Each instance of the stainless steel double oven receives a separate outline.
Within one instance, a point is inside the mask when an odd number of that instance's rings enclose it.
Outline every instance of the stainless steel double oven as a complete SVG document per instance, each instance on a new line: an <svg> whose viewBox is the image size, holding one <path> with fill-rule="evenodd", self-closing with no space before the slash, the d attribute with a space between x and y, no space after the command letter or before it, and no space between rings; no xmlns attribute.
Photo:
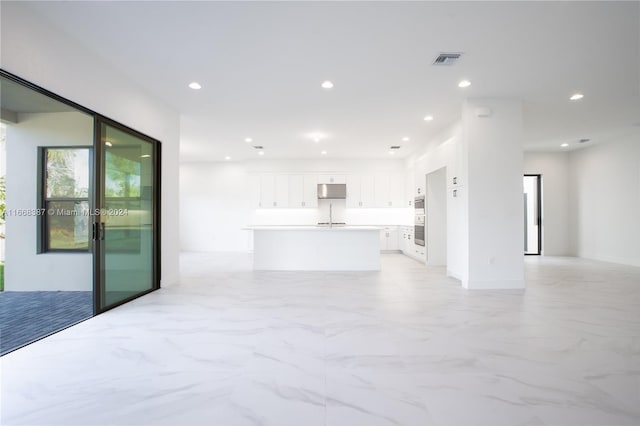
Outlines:
<svg viewBox="0 0 640 426"><path fill-rule="evenodd" d="M425 195L415 197L414 203L415 212L414 231L414 241L416 245L425 246L425 226L426 208L426 204Z"/></svg>

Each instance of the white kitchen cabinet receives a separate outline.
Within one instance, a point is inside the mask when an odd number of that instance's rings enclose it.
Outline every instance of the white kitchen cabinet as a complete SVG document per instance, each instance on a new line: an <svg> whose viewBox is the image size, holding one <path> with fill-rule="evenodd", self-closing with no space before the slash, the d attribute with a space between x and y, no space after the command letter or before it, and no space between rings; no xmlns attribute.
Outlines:
<svg viewBox="0 0 640 426"><path fill-rule="evenodd" d="M415 180L414 175L415 177L415 169L411 168L406 172L405 177L405 199L406 201L405 206L412 208L414 208L413 204L415 199L416 194L414 186Z"/></svg>
<svg viewBox="0 0 640 426"><path fill-rule="evenodd" d="M360 199L362 204L361 207L370 208L375 207L375 179L373 175L362 175L361 178L360 195Z"/></svg>
<svg viewBox="0 0 640 426"><path fill-rule="evenodd" d="M345 184L346 182L346 175L336 174L319 174L317 183L320 184Z"/></svg>
<svg viewBox="0 0 640 426"><path fill-rule="evenodd" d="M389 196L390 206L395 208L406 207L405 201L405 188L403 175L399 173L395 173L390 175L390 192Z"/></svg>
<svg viewBox="0 0 640 426"><path fill-rule="evenodd" d="M275 191L275 176L272 174L261 174L260 177L260 193L259 208L272 208L276 206Z"/></svg>
<svg viewBox="0 0 640 426"><path fill-rule="evenodd" d="M317 207L317 177L314 175L302 175L299 174L295 175L289 175L288 183L289 187L289 192L288 207L293 208L313 208Z"/></svg>
<svg viewBox="0 0 640 426"><path fill-rule="evenodd" d="M263 174L259 176L259 194L257 206L260 208L273 208L288 207L289 189L288 175Z"/></svg>
<svg viewBox="0 0 640 426"><path fill-rule="evenodd" d="M389 207L390 201L390 180L388 174L375 174L375 207Z"/></svg>
<svg viewBox="0 0 640 426"><path fill-rule="evenodd" d="M411 227L401 227L399 237L400 250L406 255L421 262L426 262L426 248L422 246L416 245L414 239L414 227L410 226Z"/></svg>
<svg viewBox="0 0 640 426"><path fill-rule="evenodd" d="M398 238L399 248L403 254L410 255L414 245L413 240L413 227L406 226L402 226L399 230Z"/></svg>
<svg viewBox="0 0 640 426"><path fill-rule="evenodd" d="M388 230L387 244L387 250L397 251L399 250L398 235L398 228L397 227L393 227Z"/></svg>
<svg viewBox="0 0 640 426"><path fill-rule="evenodd" d="M305 175L303 179L303 207L312 208L316 208L318 205L317 191L318 177L315 175Z"/></svg>
<svg viewBox="0 0 640 426"><path fill-rule="evenodd" d="M296 208L300 207L304 207L304 175L290 175L289 178L289 207Z"/></svg>
<svg viewBox="0 0 640 426"><path fill-rule="evenodd" d="M375 207L394 207L398 208L406 206L404 200L404 181L403 176L399 173L387 173L383 174L375 174Z"/></svg>
<svg viewBox="0 0 640 426"><path fill-rule="evenodd" d="M274 207L283 208L289 207L289 175L276 175L275 180L275 202Z"/></svg>
<svg viewBox="0 0 640 426"><path fill-rule="evenodd" d="M355 208L362 207L361 198L361 175L348 175L346 178L346 208Z"/></svg>
<svg viewBox="0 0 640 426"><path fill-rule="evenodd" d="M403 253L407 252L406 251L407 245L406 241L407 239L406 233L406 229L405 227L400 227L399 229L398 236L398 240L399 250Z"/></svg>
<svg viewBox="0 0 640 426"><path fill-rule="evenodd" d="M287 208L313 208L317 207L317 177L314 175L291 174L289 175L276 175L274 185L274 203L269 204L265 196L265 203L268 207Z"/></svg>
<svg viewBox="0 0 640 426"><path fill-rule="evenodd" d="M375 207L374 176L370 175L348 175L346 179L347 185L347 199L346 204L348 208L368 208Z"/></svg>
<svg viewBox="0 0 640 426"><path fill-rule="evenodd" d="M249 180L250 208L260 208L261 200L261 176L256 174L250 175Z"/></svg>
<svg viewBox="0 0 640 426"><path fill-rule="evenodd" d="M417 171L414 175L414 195L425 195L426 193L426 175L418 172Z"/></svg>
<svg viewBox="0 0 640 426"><path fill-rule="evenodd" d="M380 247L381 251L399 251L398 232L398 226L385 226L380 232Z"/></svg>

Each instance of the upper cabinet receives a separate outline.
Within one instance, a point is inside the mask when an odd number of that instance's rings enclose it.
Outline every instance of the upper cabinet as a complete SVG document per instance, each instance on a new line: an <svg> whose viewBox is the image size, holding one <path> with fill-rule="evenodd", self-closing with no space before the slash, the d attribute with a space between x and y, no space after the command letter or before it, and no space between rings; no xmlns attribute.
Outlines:
<svg viewBox="0 0 640 426"><path fill-rule="evenodd" d="M288 175L274 174L261 174L251 178L252 191L252 204L259 208L267 208L288 207L289 191L289 186Z"/></svg>
<svg viewBox="0 0 640 426"><path fill-rule="evenodd" d="M390 193L389 197L390 207L399 208L404 207L408 207L405 201L405 182L403 174L399 173L394 173L390 175Z"/></svg>
<svg viewBox="0 0 640 426"><path fill-rule="evenodd" d="M259 207L264 208L269 208L276 207L275 194L275 175L271 174L264 174L260 176L260 190Z"/></svg>
<svg viewBox="0 0 640 426"><path fill-rule="evenodd" d="M415 168L409 168L405 175L405 197L406 202L405 206L414 208L413 204L416 196L417 195L416 190L414 187L415 177Z"/></svg>
<svg viewBox="0 0 640 426"><path fill-rule="evenodd" d="M256 208L313 208L317 207L317 175L263 173L252 176L250 180L251 184L251 193L252 205Z"/></svg>
<svg viewBox="0 0 640 426"><path fill-rule="evenodd" d="M272 208L286 206L288 197L288 184L282 175L266 174L260 175L258 180L260 185L258 205L261 208Z"/></svg>
<svg viewBox="0 0 640 426"><path fill-rule="evenodd" d="M289 175L289 192L288 207L293 208L312 208L317 207L317 186L318 178L314 175L304 175L298 174L296 175Z"/></svg>
<svg viewBox="0 0 640 426"><path fill-rule="evenodd" d="M346 206L350 208L409 208L405 194L405 176L401 173L365 174L336 175L324 174L319 175L311 174L288 174L262 173L251 176L251 189L252 205L258 208L318 208L317 187L318 183L341 183L346 184L347 191Z"/></svg>
<svg viewBox="0 0 640 426"><path fill-rule="evenodd" d="M401 173L387 173L375 175L375 207L392 207L394 208L407 207L404 201L404 179Z"/></svg>
<svg viewBox="0 0 640 426"><path fill-rule="evenodd" d="M274 207L289 207L289 175L275 175L275 202Z"/></svg>
<svg viewBox="0 0 640 426"><path fill-rule="evenodd" d="M256 174L249 175L249 181L250 189L249 187L250 200L250 204L252 208L261 208L261 176Z"/></svg>
<svg viewBox="0 0 640 426"><path fill-rule="evenodd" d="M415 181L414 186L416 195L425 195L426 193L426 175L422 174L418 172L419 173L415 173L414 177Z"/></svg>
<svg viewBox="0 0 640 426"><path fill-rule="evenodd" d="M318 177L315 175L305 175L303 180L304 184L303 202L303 207L317 207L318 203L317 187L318 181Z"/></svg>
<svg viewBox="0 0 640 426"><path fill-rule="evenodd" d="M373 175L350 175L346 177L347 199L346 203L348 208L368 208L375 207L375 184Z"/></svg>

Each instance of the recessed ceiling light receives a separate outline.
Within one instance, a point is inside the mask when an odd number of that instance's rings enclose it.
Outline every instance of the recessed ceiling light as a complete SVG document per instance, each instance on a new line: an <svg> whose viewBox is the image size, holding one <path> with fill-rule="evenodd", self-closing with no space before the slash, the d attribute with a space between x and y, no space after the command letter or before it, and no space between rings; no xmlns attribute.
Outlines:
<svg viewBox="0 0 640 426"><path fill-rule="evenodd" d="M328 81L324 81L321 85L322 88L327 89L331 89L335 86L334 85L331 81L327 80Z"/></svg>
<svg viewBox="0 0 640 426"><path fill-rule="evenodd" d="M404 137L403 136L402 141L407 142L411 139L408 137Z"/></svg>
<svg viewBox="0 0 640 426"><path fill-rule="evenodd" d="M258 155L263 156L264 155L264 151L260 151L259 150Z"/></svg>
<svg viewBox="0 0 640 426"><path fill-rule="evenodd" d="M582 99L585 96L581 93L576 93L572 95L571 95L569 99L572 101L574 101Z"/></svg>
<svg viewBox="0 0 640 426"><path fill-rule="evenodd" d="M148 154L143 154L145 155L141 155L140 158L149 158L152 156Z"/></svg>
<svg viewBox="0 0 640 426"><path fill-rule="evenodd" d="M189 84L189 88L193 89L194 90L198 90L202 88L202 87L199 83L195 82L193 82Z"/></svg>
<svg viewBox="0 0 640 426"><path fill-rule="evenodd" d="M568 143L565 143L561 144L561 147L567 147L570 145Z"/></svg>
<svg viewBox="0 0 640 426"><path fill-rule="evenodd" d="M395 153L395 151L391 150L387 153L389 153L389 155L394 155Z"/></svg>
<svg viewBox="0 0 640 426"><path fill-rule="evenodd" d="M327 155L327 151L323 151L325 150L321 151L321 155Z"/></svg>
<svg viewBox="0 0 640 426"><path fill-rule="evenodd" d="M428 115L424 117L424 121L432 121L434 119L433 116L429 115Z"/></svg>
<svg viewBox="0 0 640 426"><path fill-rule="evenodd" d="M231 157L229 156L225 156L225 160L228 160L226 161L231 160Z"/></svg>
<svg viewBox="0 0 640 426"><path fill-rule="evenodd" d="M251 143L253 141L252 138L248 137L244 139L246 141L244 142Z"/></svg>
<svg viewBox="0 0 640 426"><path fill-rule="evenodd" d="M471 82L467 80L463 80L458 83L458 87L463 88L469 87L471 84Z"/></svg>
<svg viewBox="0 0 640 426"><path fill-rule="evenodd" d="M106 146L111 147L114 145L109 141L106 141L105 144Z"/></svg>
<svg viewBox="0 0 640 426"><path fill-rule="evenodd" d="M313 132L308 134L308 137L312 139L313 141L317 143L321 141L320 140L325 138L326 136L326 135L320 132Z"/></svg>

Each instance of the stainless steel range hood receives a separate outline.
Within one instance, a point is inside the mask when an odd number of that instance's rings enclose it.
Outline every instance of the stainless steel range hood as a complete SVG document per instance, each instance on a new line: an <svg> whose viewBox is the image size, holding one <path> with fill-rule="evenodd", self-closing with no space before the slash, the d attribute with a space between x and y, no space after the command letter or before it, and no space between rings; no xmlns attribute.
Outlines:
<svg viewBox="0 0 640 426"><path fill-rule="evenodd" d="M346 184L317 184L317 191L318 199L346 199Z"/></svg>

